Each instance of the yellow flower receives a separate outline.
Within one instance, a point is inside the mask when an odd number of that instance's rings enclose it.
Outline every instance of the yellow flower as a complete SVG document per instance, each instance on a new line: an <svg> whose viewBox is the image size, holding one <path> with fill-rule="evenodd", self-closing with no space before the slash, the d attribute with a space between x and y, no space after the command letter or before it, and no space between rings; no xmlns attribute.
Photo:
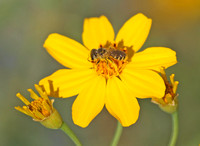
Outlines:
<svg viewBox="0 0 200 146"><path fill-rule="evenodd" d="M38 85L35 85L36 90L37 90L41 97L38 96L32 89L28 89L28 90L30 93L31 98L35 100L31 102L30 102L23 96L19 93L16 94L17 97L23 101L26 106L21 107L19 106L14 108L21 112L27 115L32 117L34 121L38 121L39 122L47 128L56 129L60 128L62 124L62 119L60 115L57 111L53 106L53 102L54 100L49 101L51 100L48 97L46 92L41 89L43 88Z"/></svg>
<svg viewBox="0 0 200 146"><path fill-rule="evenodd" d="M162 47L151 47L141 52L137 52L141 47L145 41L149 33L152 20L140 13L127 20L115 38L113 27L105 16L91 18L85 19L84 24L82 37L84 46L77 42L67 37L57 34L50 34L46 40L44 46L50 54L61 64L72 69L60 69L53 74L41 80L39 84L43 85L50 95L48 80L52 80L54 87L59 88L59 97L65 98L79 94L73 104L72 109L72 116L74 123L82 127L86 127L101 111L105 105L110 114L120 121L123 126L126 127L131 125L137 121L140 108L136 97L141 98L155 97L162 98L165 91L165 86L163 80L155 71L159 71L160 67L162 66L166 68L177 63L175 52L168 48Z"/></svg>
<svg viewBox="0 0 200 146"><path fill-rule="evenodd" d="M161 75L165 83L166 88L165 93L165 94L162 98L158 99L160 98L152 98L152 102L159 105L160 108L164 111L168 113L172 113L176 111L178 106L178 95L176 91L177 91L177 88L179 83L178 81L174 81L174 79L175 75L173 73L170 77L171 84L168 80L164 69L165 68L161 68Z"/></svg>

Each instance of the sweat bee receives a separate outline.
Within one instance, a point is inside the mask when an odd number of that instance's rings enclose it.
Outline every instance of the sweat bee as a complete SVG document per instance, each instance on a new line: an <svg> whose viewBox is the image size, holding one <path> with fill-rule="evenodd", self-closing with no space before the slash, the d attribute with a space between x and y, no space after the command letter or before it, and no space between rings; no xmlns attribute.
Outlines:
<svg viewBox="0 0 200 146"><path fill-rule="evenodd" d="M102 47L98 49L92 49L90 53L91 60L93 61L97 59L109 59L113 58L117 60L125 60L126 56L126 53L123 51L115 49L110 48L108 49Z"/></svg>

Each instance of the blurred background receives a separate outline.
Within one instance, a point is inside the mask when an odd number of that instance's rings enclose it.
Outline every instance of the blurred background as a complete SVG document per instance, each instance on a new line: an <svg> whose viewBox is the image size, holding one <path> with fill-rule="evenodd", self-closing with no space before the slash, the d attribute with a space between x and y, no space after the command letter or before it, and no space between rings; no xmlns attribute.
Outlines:
<svg viewBox="0 0 200 146"><path fill-rule="evenodd" d="M59 69L64 67L55 61L45 50L42 46L44 41L49 34L55 32L65 35L80 42L84 18L103 15L107 16L117 33L124 22L134 15L140 12L153 19L152 29L148 38L142 49L152 46L163 46L171 48L177 52L178 62L175 66L171 67L167 70L168 75L175 72L176 76L175 79L181 82L178 89L179 97L179 108L180 132L177 143L178 146L197 146L200 142L200 75L200 0L108 0L95 1L93 0L0 0L0 145L5 146L60 146L64 145L73 146L73 142L60 130L54 130L46 129L37 122L33 122L31 118L15 110L14 106L23 105L21 101L15 96L17 92L21 92L25 97L29 97L27 90L29 88L34 88L34 84L44 77ZM154 104L148 100L139 100L141 107L140 116L138 122L127 129L125 127L118 146L167 146L171 130L171 116L163 112ZM85 146L108 146L113 136L116 125L116 120L104 109L91 123L87 128L81 128L73 124L71 116L71 107L75 97L72 98L55 100L55 106L61 114L65 120L75 132Z"/></svg>

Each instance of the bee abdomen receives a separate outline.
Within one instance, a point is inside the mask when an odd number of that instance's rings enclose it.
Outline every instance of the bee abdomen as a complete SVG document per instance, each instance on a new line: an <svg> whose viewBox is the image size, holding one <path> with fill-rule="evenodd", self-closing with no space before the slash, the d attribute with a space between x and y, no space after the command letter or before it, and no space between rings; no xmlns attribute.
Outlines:
<svg viewBox="0 0 200 146"><path fill-rule="evenodd" d="M118 50L113 50L112 52L111 50L110 57L111 55L114 59L123 60L126 58L126 53L122 51Z"/></svg>

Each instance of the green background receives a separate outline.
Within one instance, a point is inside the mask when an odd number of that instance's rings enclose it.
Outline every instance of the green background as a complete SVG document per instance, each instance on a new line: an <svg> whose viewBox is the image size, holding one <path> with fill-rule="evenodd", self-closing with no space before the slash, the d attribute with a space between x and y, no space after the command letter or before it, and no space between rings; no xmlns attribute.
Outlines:
<svg viewBox="0 0 200 146"><path fill-rule="evenodd" d="M166 0L161 1L157 0L103 0L99 1L89 0L0 0L0 145L5 146L59 146L66 145L70 146L74 143L59 130L54 130L46 129L37 122L33 122L31 118L15 110L14 106L23 105L21 101L15 96L18 91L26 97L30 97L26 89L31 88L41 79L57 70L64 67L54 60L45 50L42 46L44 41L49 34L54 32L62 34L81 42L81 36L84 18L103 15L107 16L117 33L124 22L137 13L142 12L153 20L152 28L148 38L142 49L152 46L162 46L171 48L177 52L178 62L175 66L171 67L167 70L168 76L172 73L176 74L175 79L179 81L180 85L178 89L179 97L179 109L180 131L177 144L179 146L197 146L200 142L200 75L200 10L200 5L198 1L192 0L184 0L180 1ZM119 144L121 146L166 146L169 140L171 129L171 119L170 115L163 112L154 104L148 100L139 100L141 108L139 119L136 124L124 129ZM85 146L108 146L114 133L116 125L116 120L104 109L91 123L87 128L81 128L73 124L71 116L71 107L75 97L65 99L55 99L55 106L61 114L63 118L75 132Z"/></svg>

